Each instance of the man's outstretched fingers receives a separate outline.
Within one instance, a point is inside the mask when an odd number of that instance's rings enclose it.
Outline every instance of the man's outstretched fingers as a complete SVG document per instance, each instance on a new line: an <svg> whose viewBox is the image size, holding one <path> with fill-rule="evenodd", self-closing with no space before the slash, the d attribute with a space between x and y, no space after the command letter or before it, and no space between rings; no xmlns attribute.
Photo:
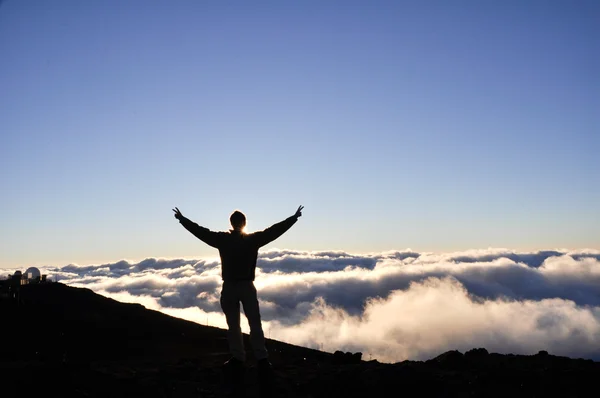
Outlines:
<svg viewBox="0 0 600 398"><path fill-rule="evenodd" d="M174 214L175 218L180 219L178 218L182 216L182 215L180 211L176 206L174 209L171 209L176 213Z"/></svg>

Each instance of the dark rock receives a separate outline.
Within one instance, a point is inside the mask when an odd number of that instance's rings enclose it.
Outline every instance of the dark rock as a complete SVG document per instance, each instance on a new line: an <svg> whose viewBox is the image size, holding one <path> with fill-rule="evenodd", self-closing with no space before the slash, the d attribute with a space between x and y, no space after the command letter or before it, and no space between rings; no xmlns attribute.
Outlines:
<svg viewBox="0 0 600 398"><path fill-rule="evenodd" d="M334 352L332 360L334 364L341 364L345 363L345 356L344 352L338 350Z"/></svg>
<svg viewBox="0 0 600 398"><path fill-rule="evenodd" d="M488 351L484 348L474 348L465 352L464 357L466 360L473 361L484 359L489 355Z"/></svg>
<svg viewBox="0 0 600 398"><path fill-rule="evenodd" d="M347 364L357 364L361 363L362 359L362 353L360 352L355 353L347 352L343 352L338 350L334 352L332 360L334 364L340 365Z"/></svg>
<svg viewBox="0 0 600 398"><path fill-rule="evenodd" d="M462 353L456 350L452 350L441 354L434 358L426 362L428 363L440 366L446 368L457 368L463 366L464 362L464 358Z"/></svg>

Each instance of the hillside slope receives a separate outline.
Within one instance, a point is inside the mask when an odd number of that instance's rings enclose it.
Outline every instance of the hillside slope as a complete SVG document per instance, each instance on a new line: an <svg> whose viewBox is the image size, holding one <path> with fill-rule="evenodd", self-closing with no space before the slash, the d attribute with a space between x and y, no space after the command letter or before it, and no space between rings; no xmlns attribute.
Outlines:
<svg viewBox="0 0 600 398"><path fill-rule="evenodd" d="M55 283L22 287L20 306L5 300L0 305L2 317L0 355L0 373L3 396L35 396L52 393L61 396L100 397L222 397L222 377L221 366L228 356L225 330L201 325L149 310L138 304L121 303L88 290ZM408 389L422 396L479 396L492 397L499 396L588 396L586 390L596 386L600 373L600 363L594 361L553 356L543 352L531 356L490 354L484 348L464 352L450 351L428 361L406 361L395 364L382 364L375 361L362 361L357 354L339 352L332 354L271 340L267 342L276 375L275 390L280 397L388 396L389 392L406 393ZM257 396L252 354L250 350L246 380L248 397Z"/></svg>

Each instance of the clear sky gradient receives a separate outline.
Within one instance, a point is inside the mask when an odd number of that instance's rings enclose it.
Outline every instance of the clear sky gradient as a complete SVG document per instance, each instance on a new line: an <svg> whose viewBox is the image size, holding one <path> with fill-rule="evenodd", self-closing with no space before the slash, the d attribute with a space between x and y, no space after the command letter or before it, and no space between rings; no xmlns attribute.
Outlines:
<svg viewBox="0 0 600 398"><path fill-rule="evenodd" d="M268 247L359 252L404 249L439 251L500 247L522 250L600 248L600 2L594 1L213 1L5 1L0 8L0 267L101 263L150 257L213 257L218 254L179 226L171 210L176 205L187 217L213 230L227 230L229 213L238 208L248 215L250 230L262 229L293 214L299 204L306 207L298 225Z"/></svg>

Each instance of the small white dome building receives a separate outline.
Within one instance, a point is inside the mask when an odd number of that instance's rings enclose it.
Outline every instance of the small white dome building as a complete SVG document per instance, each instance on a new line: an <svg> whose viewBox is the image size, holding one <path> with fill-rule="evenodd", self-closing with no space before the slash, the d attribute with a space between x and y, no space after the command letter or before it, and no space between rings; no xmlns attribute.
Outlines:
<svg viewBox="0 0 600 398"><path fill-rule="evenodd" d="M35 267L29 267L25 272L25 274L28 279L32 279L39 278L41 277L41 273L39 269Z"/></svg>

